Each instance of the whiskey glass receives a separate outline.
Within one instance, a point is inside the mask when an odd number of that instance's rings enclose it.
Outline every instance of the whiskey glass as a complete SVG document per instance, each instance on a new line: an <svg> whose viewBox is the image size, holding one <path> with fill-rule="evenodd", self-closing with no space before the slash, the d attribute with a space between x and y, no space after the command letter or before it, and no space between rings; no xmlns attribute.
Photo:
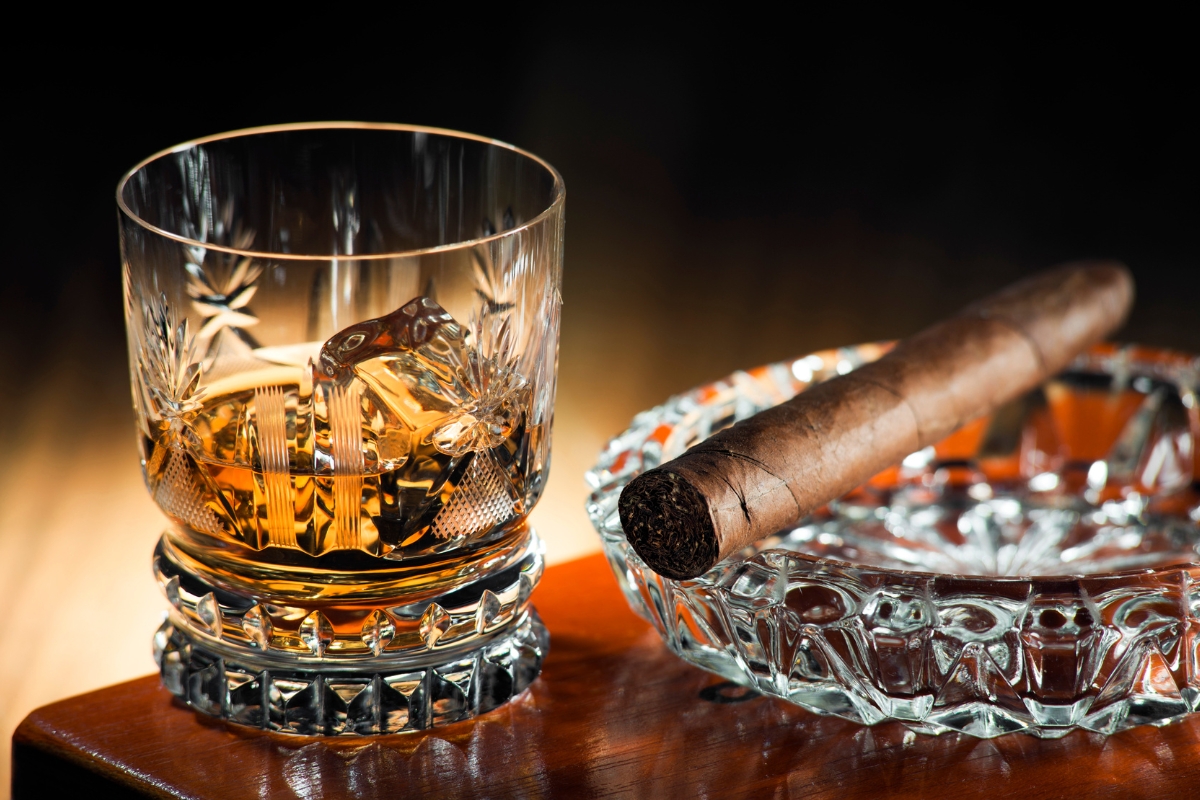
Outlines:
<svg viewBox="0 0 1200 800"><path fill-rule="evenodd" d="M1040 388L917 453L792 527L747 548L695 579L679 581L658 575L643 563L623 535L616 504L621 490L635 476L677 456L712 433L882 355L890 345L869 344L824 351L746 371L684 393L642 414L604 450L588 478L594 490L587 508L627 602L680 658L762 693L868 726L893 719L922 734L960 733L986 739L1014 732L1055 739L1079 728L1106 735L1142 724L1163 725L1200 710L1200 356L1136 346L1098 345Z"/></svg>
<svg viewBox="0 0 1200 800"><path fill-rule="evenodd" d="M528 598L543 570L543 546L526 521L548 478L560 320L565 185L550 164L506 144L451 131L400 125L331 123L253 128L185 143L145 159L121 180L117 192L129 358L141 461L148 490L169 521L153 555L153 569L170 606L153 644L164 686L197 711L247 726L300 735L382 734L429 728L481 714L520 693L537 675L549 638Z"/></svg>

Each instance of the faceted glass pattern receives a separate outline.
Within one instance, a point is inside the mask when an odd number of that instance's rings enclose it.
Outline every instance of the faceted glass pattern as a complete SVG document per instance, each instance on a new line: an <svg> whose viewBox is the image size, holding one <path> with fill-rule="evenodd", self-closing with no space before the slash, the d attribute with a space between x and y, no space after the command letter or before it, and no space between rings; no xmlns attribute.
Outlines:
<svg viewBox="0 0 1200 800"><path fill-rule="evenodd" d="M292 597L287 605L262 600L263 592L209 584L186 569L164 539L154 553L154 573L171 607L154 641L154 653L165 687L200 712L285 733L335 735L402 732L446 724L486 712L523 690L537 675L549 644L548 635L529 600L544 568L542 543L530 532L505 558L473 577L466 573L438 594L421 592L363 603ZM293 701L292 694L306 688L312 690ZM273 703L270 716L261 713Z"/></svg>
<svg viewBox="0 0 1200 800"><path fill-rule="evenodd" d="M135 415L146 487L169 521L154 557L155 573L171 607L155 648L166 686L200 711L243 723L298 733L378 733L421 728L473 715L505 700L535 676L548 639L528 599L542 572L542 543L525 523L547 480L558 348L565 187L553 168L533 155L478 136L399 125L328 123L255 128L191 142L153 156L131 170L118 188L125 308Z"/></svg>
<svg viewBox="0 0 1200 800"><path fill-rule="evenodd" d="M269 668L204 648L168 619L155 634L154 651L165 687L195 710L239 724L287 734L335 736L403 733L451 724L485 713L519 694L536 678L548 646L548 634L532 608L517 624L483 646L471 651L445 654L437 664L379 665L376 671L360 668L345 672Z"/></svg>
<svg viewBox="0 0 1200 800"><path fill-rule="evenodd" d="M634 476L671 458L712 433L884 353L886 343L826 351L731 376L677 397L636 417L630 430L611 441L588 477L594 490L587 507L626 599L682 658L717 674L811 710L869 724L895 718L923 734L956 731L985 738L1020 730L1046 739L1061 736L1077 727L1108 734L1138 724L1165 724L1200 709L1200 404L1200 358L1139 347L1098 346L1045 386L873 478L869 483L694 580L672 581L649 570L624 539L617 511L619 492Z"/></svg>

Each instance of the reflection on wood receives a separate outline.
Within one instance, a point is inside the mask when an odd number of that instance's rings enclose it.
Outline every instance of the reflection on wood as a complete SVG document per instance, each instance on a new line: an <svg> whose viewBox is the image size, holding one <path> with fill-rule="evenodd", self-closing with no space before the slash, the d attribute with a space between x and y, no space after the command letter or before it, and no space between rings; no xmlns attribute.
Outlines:
<svg viewBox="0 0 1200 800"><path fill-rule="evenodd" d="M1164 728L1141 727L1108 738L1081 732L1050 742L1016 734L989 741L957 736L923 737L893 723L867 729L835 718L817 717L785 703L756 696L671 657L650 629L627 610L600 555L549 568L534 598L554 637L543 675L523 697L479 719L420 734L367 739L327 741L246 731L206 720L176 706L154 678L144 678L42 708L28 717L15 735L15 797L55 796L52 784L81 794L100 786L122 787L156 796L211 798L314 798L396 796L579 797L954 797L1187 796L1200 780L1200 718Z"/></svg>

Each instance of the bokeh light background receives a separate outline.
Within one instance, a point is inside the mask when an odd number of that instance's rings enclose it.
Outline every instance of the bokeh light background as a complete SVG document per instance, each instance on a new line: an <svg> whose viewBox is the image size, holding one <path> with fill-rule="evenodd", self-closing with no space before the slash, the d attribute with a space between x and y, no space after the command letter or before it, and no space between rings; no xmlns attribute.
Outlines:
<svg viewBox="0 0 1200 800"><path fill-rule="evenodd" d="M637 46L531 31L505 39L504 46L357 51L350 60L298 60L283 36L254 60L236 46L208 53L185 80L170 45L144 52L136 81L97 67L113 55L101 45L41 50L66 69L17 71L4 100L14 125L5 145L5 240L0 316L0 730L6 742L19 720L37 705L151 672L150 637L164 609L148 563L163 521L142 485L135 450L122 325L114 189L122 172L147 154L190 138L253 125L331 119L407 122L465 130L505 140L544 156L564 174L568 189L563 334L551 480L534 518L555 563L599 549L584 512L584 473L603 444L641 410L678 391L741 368L840 344L905 336L988 291L1066 259L1100 256L1126 260L1138 280L1139 304L1120 338L1200 351L1197 160L1184 61L1165 46L1149 55L1120 38L1091 38L1047 30L1042 39L953 45L815 31L784 46L731 45L725 32L673 47L658 41ZM0 797L8 790L7 744L0 751Z"/></svg>

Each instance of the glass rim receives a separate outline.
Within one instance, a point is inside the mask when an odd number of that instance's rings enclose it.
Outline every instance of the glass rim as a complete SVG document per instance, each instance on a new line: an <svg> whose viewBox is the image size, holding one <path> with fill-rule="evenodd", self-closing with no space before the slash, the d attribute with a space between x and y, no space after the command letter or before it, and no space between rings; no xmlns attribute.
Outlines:
<svg viewBox="0 0 1200 800"><path fill-rule="evenodd" d="M270 125L238 129L188 140L156 152L140 161L122 175L116 187L116 199L119 210L124 216L152 233L185 245L250 258L289 261L368 261L412 257L467 248L503 239L540 224L565 204L565 183L559 172L544 159L528 151L508 143L480 135L436 127L395 123L340 121L319 121ZM123 199L124 189L133 176L154 161L207 143L255 135L309 130L375 130L433 134L438 136L479 142L512 152L536 163L553 177L552 200L540 213L522 224L490 235L423 248L367 254L299 254L236 248L201 241L165 230L148 222L130 209Z"/></svg>

